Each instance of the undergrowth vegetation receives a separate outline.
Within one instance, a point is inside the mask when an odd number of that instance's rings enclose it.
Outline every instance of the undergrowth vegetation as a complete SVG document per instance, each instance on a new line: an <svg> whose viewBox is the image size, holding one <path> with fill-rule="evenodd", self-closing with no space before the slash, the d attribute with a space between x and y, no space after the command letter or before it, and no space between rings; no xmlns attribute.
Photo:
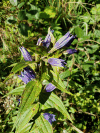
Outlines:
<svg viewBox="0 0 100 133"><path fill-rule="evenodd" d="M100 45L100 1L98 0L54 0L2 0L0 3L0 73L0 133L78 133L100 133Z"/></svg>

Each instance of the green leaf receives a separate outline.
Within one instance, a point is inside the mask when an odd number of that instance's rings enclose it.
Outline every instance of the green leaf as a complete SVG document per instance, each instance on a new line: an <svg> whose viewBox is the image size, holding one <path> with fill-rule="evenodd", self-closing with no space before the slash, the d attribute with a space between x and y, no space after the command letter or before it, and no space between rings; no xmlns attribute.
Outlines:
<svg viewBox="0 0 100 133"><path fill-rule="evenodd" d="M100 30L95 30L94 33L96 38L99 38L100 36Z"/></svg>
<svg viewBox="0 0 100 133"><path fill-rule="evenodd" d="M95 8L94 6L93 8L92 6L91 13L96 15L100 15L100 4L96 4Z"/></svg>
<svg viewBox="0 0 100 133"><path fill-rule="evenodd" d="M28 84L26 86L23 96L21 107L23 108L22 112L25 112L23 111L27 109L25 108L28 108L35 100L40 93L41 92L42 86L40 82L38 81L32 81L28 82Z"/></svg>
<svg viewBox="0 0 100 133"><path fill-rule="evenodd" d="M85 14L79 17L81 18L85 21L84 22L88 23L91 18L90 14L87 12L85 13L83 13Z"/></svg>
<svg viewBox="0 0 100 133"><path fill-rule="evenodd" d="M16 10L16 7L12 7L8 10L12 11Z"/></svg>
<svg viewBox="0 0 100 133"><path fill-rule="evenodd" d="M40 133L53 133L53 130L51 124L45 119L44 118L43 114L41 114L36 120L35 122L38 127Z"/></svg>
<svg viewBox="0 0 100 133"><path fill-rule="evenodd" d="M38 128L36 128L33 130L31 129L30 133L41 133Z"/></svg>
<svg viewBox="0 0 100 133"><path fill-rule="evenodd" d="M5 79L3 83L4 83L11 78L14 74L12 73L10 74L9 75L6 79Z"/></svg>
<svg viewBox="0 0 100 133"><path fill-rule="evenodd" d="M1 90L0 93L2 95L4 95Z"/></svg>
<svg viewBox="0 0 100 133"><path fill-rule="evenodd" d="M22 99L21 106L19 110L19 112L17 116L16 122L14 123L13 130L16 126L17 129L19 124L20 118L27 109L30 108L30 107L34 102L36 98L37 98L41 91L42 87L41 83L38 81L34 81L36 80L28 82L25 88L24 94L22 95Z"/></svg>
<svg viewBox="0 0 100 133"><path fill-rule="evenodd" d="M96 49L97 51L99 47L98 44L96 45L92 45L87 47L86 50L89 54L94 54L92 53L96 52Z"/></svg>
<svg viewBox="0 0 100 133"><path fill-rule="evenodd" d="M49 7L51 6L47 7L46 7L44 11L44 13L48 14L50 18L54 18L56 15L56 9L53 7Z"/></svg>
<svg viewBox="0 0 100 133"><path fill-rule="evenodd" d="M70 120L72 123L72 120L64 105L60 98L52 92L50 96L49 95L48 99L47 98L48 95L42 94L41 99L42 101L46 101L44 100L47 99L47 101L45 102L43 106L47 106L47 108L54 108L61 112L65 117L65 118Z"/></svg>
<svg viewBox="0 0 100 133"><path fill-rule="evenodd" d="M88 71L90 67L94 67L93 66L92 64L85 64L81 66L83 67L82 68L86 71Z"/></svg>
<svg viewBox="0 0 100 133"><path fill-rule="evenodd" d="M20 33L24 36L28 36L28 30L30 30L29 26L25 24L22 23L18 25L18 29Z"/></svg>
<svg viewBox="0 0 100 133"><path fill-rule="evenodd" d="M94 60L92 61L86 61L85 63L92 65L94 64Z"/></svg>
<svg viewBox="0 0 100 133"><path fill-rule="evenodd" d="M3 97L7 97L7 96L12 94L15 95L22 95L23 92L25 88L25 85L18 87L12 90L8 93L6 93L8 94Z"/></svg>
<svg viewBox="0 0 100 133"><path fill-rule="evenodd" d="M7 23L10 24L14 24L18 21L17 20L14 16L11 16L7 18Z"/></svg>
<svg viewBox="0 0 100 133"><path fill-rule="evenodd" d="M12 72L16 73L17 72L23 68L24 68L28 65L27 64L25 61L24 63L20 62L19 63L15 65L11 71Z"/></svg>
<svg viewBox="0 0 100 133"><path fill-rule="evenodd" d="M17 7L20 9L25 3L26 2L21 2Z"/></svg>
<svg viewBox="0 0 100 133"><path fill-rule="evenodd" d="M83 37L79 39L81 40L77 43L82 44L79 42L82 42L89 39L91 37L87 35L88 36L83 35L85 36L81 36ZM82 45L83 47L83 44ZM81 46L81 45L80 44L80 46Z"/></svg>
<svg viewBox="0 0 100 133"><path fill-rule="evenodd" d="M75 34L78 36L76 37L82 38L84 36L84 32L80 27L76 27L75 30Z"/></svg>
<svg viewBox="0 0 100 133"><path fill-rule="evenodd" d="M35 53L43 56L47 56L47 49L43 46L36 46L38 45L30 47L30 49L33 53L34 51L34 55L35 57ZM26 49L27 47L25 43Z"/></svg>
<svg viewBox="0 0 100 133"><path fill-rule="evenodd" d="M71 106L69 112L75 113L76 109L75 109L72 107Z"/></svg>
<svg viewBox="0 0 100 133"><path fill-rule="evenodd" d="M37 126L35 122L34 124L31 128L30 133L40 133L42 132L39 132L39 128Z"/></svg>
<svg viewBox="0 0 100 133"><path fill-rule="evenodd" d="M72 74L71 73L69 70L65 70L67 71L63 72L59 75L61 79L63 79L68 77Z"/></svg>
<svg viewBox="0 0 100 133"><path fill-rule="evenodd" d="M48 19L50 16L44 12L40 12L40 17L38 18L43 19Z"/></svg>
<svg viewBox="0 0 100 133"><path fill-rule="evenodd" d="M29 123L25 125L23 129L22 127L22 131L21 129L20 133L29 133L32 125L34 123Z"/></svg>
<svg viewBox="0 0 100 133"><path fill-rule="evenodd" d="M72 67L73 61L73 59L67 61L67 65L69 68Z"/></svg>
<svg viewBox="0 0 100 133"><path fill-rule="evenodd" d="M13 6L17 6L17 0L9 0L10 2Z"/></svg>
<svg viewBox="0 0 100 133"><path fill-rule="evenodd" d="M39 16L40 8L37 7L31 4L29 4L31 8L29 8L31 9L27 11L26 16L27 16L29 20L38 19L39 19Z"/></svg>
<svg viewBox="0 0 100 133"><path fill-rule="evenodd" d="M23 133L23 131L25 127L25 125L26 127L28 123L33 117L37 112L39 108L39 104L37 103L38 104L34 104L27 108L27 109L20 117L20 119L18 125L17 124L18 128L17 127L16 132L22 132Z"/></svg>
<svg viewBox="0 0 100 133"><path fill-rule="evenodd" d="M72 93L66 90L66 87L59 76L59 74L57 77L56 73L54 73L51 69L52 76L53 74L52 84L54 85L60 90L70 95L74 95Z"/></svg>
<svg viewBox="0 0 100 133"><path fill-rule="evenodd" d="M26 11L25 10L21 10L20 12L19 10L18 17L20 20L25 20L26 18Z"/></svg>

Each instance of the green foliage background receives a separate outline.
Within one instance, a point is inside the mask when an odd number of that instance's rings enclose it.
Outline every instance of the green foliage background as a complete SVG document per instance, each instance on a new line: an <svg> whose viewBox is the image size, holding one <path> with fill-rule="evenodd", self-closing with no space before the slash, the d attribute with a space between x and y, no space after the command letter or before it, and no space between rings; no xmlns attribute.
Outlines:
<svg viewBox="0 0 100 133"><path fill-rule="evenodd" d="M33 57L35 53L32 53L32 49L36 44L39 37L41 37L44 39L47 34L48 28L54 29L54 36L57 40L63 36L68 30L73 34L77 35L77 39L75 39L70 48L75 48L79 51L72 55L67 55L65 54L61 56L67 63L67 69L62 69L59 75L61 82L58 84L60 85L62 81L64 85L67 86L67 90L71 92L74 95L69 95L64 92L55 90L52 95L42 108L42 110L46 109L48 111L55 112L57 121L53 125L53 129L50 124L46 132L63 133L75 133L79 132L88 133L100 133L100 45L100 0L89 0L87 3L87 0L40 0L3 0L0 3L0 66L0 102L1 106L0 113L0 133L9 133L12 129L19 109L18 104L18 99L23 93L25 86L18 78L19 73L16 74L21 69L21 65L23 69L27 64L19 64L20 66L13 68L12 67L22 60L19 49L20 46L24 46L31 52ZM62 103L64 104L64 108L67 110L70 115L73 122L67 121L66 120L65 116L60 113L63 112L60 107L50 106L50 110L48 106L48 101L50 105L50 100L55 102L59 96L59 100L60 98L58 105ZM38 104L34 103L26 112L26 117L29 113L31 120L38 111L40 109ZM20 133L29 132L29 127L32 126L30 121L25 129L21 129L24 124L23 121L25 120L21 119L18 124L19 128L17 132ZM35 126L43 121L42 115L40 115L36 121L30 132L40 132ZM46 53L41 50L34 52L44 54ZM36 107L36 112L32 113L32 109ZM26 123L30 120L27 116L26 118ZM33 81L26 85L28 86L29 84L34 85ZM11 69L15 73L15 75L11 73ZM45 119L45 125L49 124ZM40 131L45 132L45 126L44 125L44 129ZM37 84L41 86L39 80ZM45 81L44 85L48 84ZM9 74L8 80L6 79ZM33 69L36 67L33 65ZM56 108L56 110L51 108ZM41 77L41 79L45 77ZM21 122L23 123L20 125Z"/></svg>

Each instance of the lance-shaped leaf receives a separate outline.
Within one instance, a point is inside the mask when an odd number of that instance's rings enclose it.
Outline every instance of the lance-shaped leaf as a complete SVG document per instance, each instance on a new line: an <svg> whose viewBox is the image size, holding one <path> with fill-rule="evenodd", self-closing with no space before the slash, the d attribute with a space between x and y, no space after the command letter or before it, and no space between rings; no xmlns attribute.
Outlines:
<svg viewBox="0 0 100 133"><path fill-rule="evenodd" d="M15 73L29 65L30 66L35 64L35 61L30 61L32 62L28 61L26 62L20 62L15 64L11 71L11 72Z"/></svg>
<svg viewBox="0 0 100 133"><path fill-rule="evenodd" d="M23 129L22 127L22 131L21 129L20 133L29 133L30 130L33 123L31 122L32 123L27 123L24 127ZM14 132L17 133L18 133L18 132Z"/></svg>
<svg viewBox="0 0 100 133"><path fill-rule="evenodd" d="M35 129L30 131L30 133L41 133L39 130L39 128L35 128Z"/></svg>
<svg viewBox="0 0 100 133"><path fill-rule="evenodd" d="M72 123L72 120L64 105L60 98L52 92L50 96L49 97L47 95L43 94L42 94L40 102L43 101L45 101L44 105L42 105L43 107L41 108L45 108L45 106L48 108L55 108L56 109L64 115L66 119L69 119ZM48 99L46 102L45 99L47 99L47 96L48 98Z"/></svg>
<svg viewBox="0 0 100 133"><path fill-rule="evenodd" d="M37 98L41 91L42 87L41 83L40 82L35 80L36 81L32 81L28 82L25 88L24 94L22 95L22 99L21 106L19 110L19 112L17 116L16 122L15 122L12 131L15 127L18 128L18 123L19 125L20 118L23 114L34 102L36 98Z"/></svg>
<svg viewBox="0 0 100 133"><path fill-rule="evenodd" d="M25 86L25 85L21 86L20 86L12 90L8 93L6 93L8 94L3 97L7 97L7 96L12 94L13 95L22 95L23 90L24 92Z"/></svg>
<svg viewBox="0 0 100 133"><path fill-rule="evenodd" d="M28 123L37 112L39 107L39 106L38 102L37 104L32 105L28 108L27 109L20 117L20 118L19 122L17 126L18 128L17 127L16 132L20 132L18 133L22 132L22 131Z"/></svg>
<svg viewBox="0 0 100 133"><path fill-rule="evenodd" d="M42 86L40 82L38 81L30 81L26 86L24 94L23 93L22 106L24 107L23 110L24 112L25 108L28 108L35 100L40 93L42 88Z"/></svg>
<svg viewBox="0 0 100 133"><path fill-rule="evenodd" d="M74 95L72 93L66 90L66 87L62 81L58 74L54 73L51 69L52 76L53 74L52 84L54 85L60 90L70 95Z"/></svg>
<svg viewBox="0 0 100 133"><path fill-rule="evenodd" d="M24 62L20 62L18 63L12 68L13 69L10 71L15 73L24 68L27 66L27 62L22 63Z"/></svg>

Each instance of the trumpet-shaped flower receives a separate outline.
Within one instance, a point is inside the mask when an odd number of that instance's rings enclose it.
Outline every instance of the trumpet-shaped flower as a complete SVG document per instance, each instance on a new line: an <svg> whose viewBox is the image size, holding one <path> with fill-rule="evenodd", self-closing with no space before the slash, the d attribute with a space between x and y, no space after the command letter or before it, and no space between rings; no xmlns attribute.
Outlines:
<svg viewBox="0 0 100 133"><path fill-rule="evenodd" d="M46 46L48 48L50 44L51 40L51 37L49 33L48 33L44 41L43 42L43 46ZM53 33L55 31L53 30L49 30Z"/></svg>
<svg viewBox="0 0 100 133"><path fill-rule="evenodd" d="M64 61L66 60L59 59L57 58L49 58L48 61L49 64L53 66L65 67L64 64L68 64Z"/></svg>
<svg viewBox="0 0 100 133"><path fill-rule="evenodd" d="M63 47L63 46L67 46L67 47L71 45L72 41L74 40L76 36L72 35L71 37L71 35L68 31L64 36L57 41L54 46L55 49L59 49Z"/></svg>
<svg viewBox="0 0 100 133"><path fill-rule="evenodd" d="M73 54L74 53L78 51L75 49L68 49L66 52L69 54Z"/></svg>
<svg viewBox="0 0 100 133"><path fill-rule="evenodd" d="M56 121L55 116L54 114L46 113L43 114L44 118L44 119L48 120L49 123L52 124L52 122Z"/></svg>
<svg viewBox="0 0 100 133"><path fill-rule="evenodd" d="M56 87L51 83L49 83L46 87L46 92L50 92L54 90Z"/></svg>
<svg viewBox="0 0 100 133"><path fill-rule="evenodd" d="M17 76L21 79L22 79L22 81L26 84L30 81L35 78L35 74L33 70L28 68L29 67L25 67L24 70L25 71L20 73L22 74Z"/></svg>
<svg viewBox="0 0 100 133"><path fill-rule="evenodd" d="M30 54L27 50L27 48L26 50L23 46L19 48L23 56L25 61L32 61L32 58Z"/></svg>

